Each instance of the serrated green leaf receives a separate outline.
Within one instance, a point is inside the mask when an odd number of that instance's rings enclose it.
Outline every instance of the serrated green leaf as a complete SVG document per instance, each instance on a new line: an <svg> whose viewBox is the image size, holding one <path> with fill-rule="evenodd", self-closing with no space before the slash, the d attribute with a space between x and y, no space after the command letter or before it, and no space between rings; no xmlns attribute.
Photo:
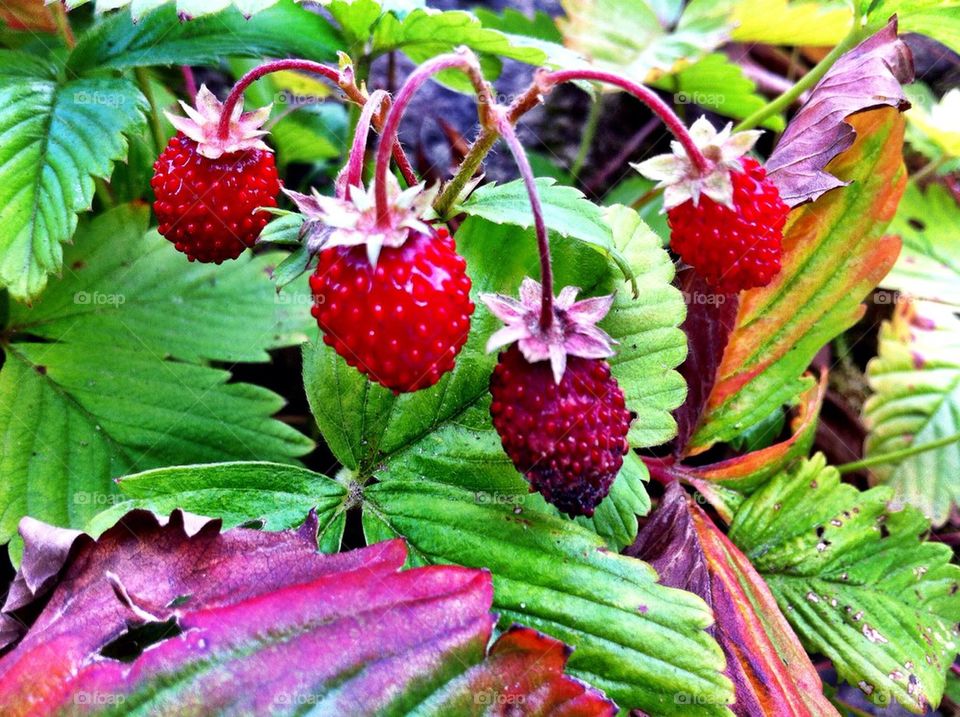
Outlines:
<svg viewBox="0 0 960 717"><path fill-rule="evenodd" d="M882 455L911 446L919 446L960 433L960 322L952 308L923 301L904 301L896 307L893 318L881 326L878 353L867 365L867 377L873 394L864 405L864 419L868 432L865 448L865 457ZM896 501L918 507L937 527L947 521L954 505L960 504L960 443L955 443L872 468L874 475L895 490Z"/></svg>
<svg viewBox="0 0 960 717"><path fill-rule="evenodd" d="M562 43L563 39L562 35L557 27L555 19L549 14L541 10L537 10L531 15L510 7L505 7L502 12L498 14L487 8L477 7L473 11L484 27L494 29L512 35L520 35L554 43Z"/></svg>
<svg viewBox="0 0 960 717"><path fill-rule="evenodd" d="M18 50L0 49L0 81L18 79L44 79L55 80L57 76L56 66L46 57L39 56Z"/></svg>
<svg viewBox="0 0 960 717"><path fill-rule="evenodd" d="M608 254L614 249L611 229L605 221L603 209L587 199L581 191L573 187L557 184L554 178L542 177L535 180L543 209L544 221L548 229L564 237L575 237ZM526 189L522 180L515 180L501 185L493 183L484 185L475 190L468 199L453 210L453 214L465 213L474 216L478 216L497 224L512 224L528 229L533 228L533 218Z"/></svg>
<svg viewBox="0 0 960 717"><path fill-rule="evenodd" d="M264 462L235 462L155 469L123 477L117 481L120 491L115 504L92 518L83 529L94 538L114 525L131 509L145 509L160 515L167 515L177 508L199 515L221 518L224 530L252 522L259 522L262 529L272 531L293 529L302 524L305 516L310 510L316 510L319 527L318 542L328 552L338 551L343 531L347 491L345 486L323 475L295 466Z"/></svg>
<svg viewBox="0 0 960 717"><path fill-rule="evenodd" d="M817 351L860 318L865 310L861 302L891 268L900 250L899 239L884 234L907 180L902 158L903 119L895 109L888 108L855 114L847 120L856 127L857 141L828 165L828 172L852 184L832 190L814 202L793 209L784 232L783 270L768 286L741 292L737 323L730 337L702 420L690 443L690 450L702 450L718 441L726 441L768 416L775 407L795 400L813 381L803 375Z"/></svg>
<svg viewBox="0 0 960 717"><path fill-rule="evenodd" d="M290 461L313 447L308 438L270 417L283 406L283 398L265 389L245 383L229 383L230 373L195 363L205 360L266 360L266 348L299 342L302 306L293 314L277 303L265 269L272 257L245 258L221 267L191 264L154 232L145 233L149 209L144 205L119 207L80 227L76 244L65 251L66 278L51 286L34 308L13 305L3 347L5 362L0 373L0 443L6 447L0 459L0 472L8 478L0 485L0 542L11 538L22 515L77 528L115 499L114 477L164 465L244 460Z"/></svg>
<svg viewBox="0 0 960 717"><path fill-rule="evenodd" d="M941 185L931 184L924 191L911 181L907 187L888 232L898 235L903 240L903 250L892 270L882 282L882 286L900 291L912 297L944 303L960 308L960 244L957 240L955 228L960 225L960 208L951 193Z"/></svg>
<svg viewBox="0 0 960 717"><path fill-rule="evenodd" d="M658 585L654 571L643 562L609 552L598 537L574 524L519 506L479 501L472 491L420 481L391 481L365 488L364 526L368 539L385 534L407 538L414 563L448 562L491 569L494 582L494 604L503 626L518 621L558 637L576 647L569 665L571 673L602 689L625 709L638 708L657 715L725 715L733 694L729 681L720 673L725 662L717 644L703 631L713 620L703 601L689 593Z"/></svg>
<svg viewBox="0 0 960 717"><path fill-rule="evenodd" d="M227 57L293 56L324 62L334 60L343 43L337 32L325 18L302 7L292 0L280 0L276 4L248 19L236 8L188 21L181 21L174 6L169 3L133 22L129 11L122 11L99 22L81 38L67 60L67 70L78 73L106 67L120 69L150 65L217 64Z"/></svg>
<svg viewBox="0 0 960 717"><path fill-rule="evenodd" d="M653 80L662 75L674 72L686 63L699 59L726 41L732 28L729 19L729 3L713 0L696 0L685 4L676 0L648 1L644 0L561 0L566 16L558 21L566 45L592 60L595 64L624 73L641 82Z"/></svg>
<svg viewBox="0 0 960 717"><path fill-rule="evenodd" d="M538 43L526 38L512 38L497 30L485 28L473 13L458 10L441 12L435 10L416 9L401 18L392 13L384 14L374 26L370 49L375 56L399 49L417 65L437 55L465 46L477 53L485 75L489 78L495 78L501 70L500 58L506 58L538 66L545 64L551 59L551 54ZM454 89L472 91L470 83L460 72L443 72L439 78Z"/></svg>
<svg viewBox="0 0 960 717"><path fill-rule="evenodd" d="M63 259L62 243L69 241L76 227L77 213L89 208L94 192L94 177L109 179L115 161L124 158L128 149L125 135L140 130L145 123L146 100L131 82L124 79L80 79L61 84L49 79L20 79L0 81L0 134L5 138L0 149L0 286L7 286L12 296L20 300L34 300L46 286L48 274L61 271Z"/></svg>
<svg viewBox="0 0 960 717"><path fill-rule="evenodd" d="M790 472L781 474L748 498L737 512L728 534L763 576L808 651L821 653L831 659L841 678L859 687L877 704L888 704L892 697L916 713L938 703L944 687L944 675L957 652L958 634L955 624L960 616L960 567L950 564L951 550L947 545L919 541L929 525L914 508L892 513L886 506L891 494L884 486L861 493L855 487L840 482L839 474L819 454Z"/></svg>

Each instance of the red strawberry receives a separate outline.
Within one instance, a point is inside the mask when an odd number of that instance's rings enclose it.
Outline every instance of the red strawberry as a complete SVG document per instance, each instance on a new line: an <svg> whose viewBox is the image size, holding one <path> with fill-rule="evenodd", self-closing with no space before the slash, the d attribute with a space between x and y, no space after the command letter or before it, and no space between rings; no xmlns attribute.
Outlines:
<svg viewBox="0 0 960 717"><path fill-rule="evenodd" d="M541 326L542 286L531 279L525 279L520 288L520 301L500 295L481 295L483 302L507 325L489 338L488 351L513 343L501 356L491 378L491 416L503 446L514 465L549 502L570 515L590 515L607 494L622 465L628 446L626 438L632 418L625 405L625 399L604 358L613 353L611 338L595 326L613 304L611 295L575 302L578 289L567 286L553 302L553 321L546 329Z"/></svg>
<svg viewBox="0 0 960 717"><path fill-rule="evenodd" d="M733 188L732 207L718 203L706 196L701 196L696 207L691 199L670 209L668 215L671 232L671 248L712 286L722 292L729 293L766 285L780 272L783 231L789 207L783 202L777 189L766 177L765 171L756 160L744 157L741 161L742 171L730 171Z"/></svg>
<svg viewBox="0 0 960 717"><path fill-rule="evenodd" d="M235 259L247 248L253 246L270 215L256 208L275 206L280 185L273 157L262 138L266 132L259 128L269 115L269 107L243 114L239 104L235 106L222 137L218 132L224 105L204 85L197 94L195 109L181 102L187 117L167 115L178 131L156 161L151 185L156 195L154 206L160 232L191 260L220 263L227 259Z"/></svg>
<svg viewBox="0 0 960 717"><path fill-rule="evenodd" d="M153 207L159 223L159 232L192 260L220 263L228 259L236 259L247 247L251 248L271 216L257 207L275 207L280 185L272 153L259 149L252 149L224 155L216 159L209 159L198 152L196 142L178 133L170 141L155 163L151 184L157 197Z"/></svg>
<svg viewBox="0 0 960 717"><path fill-rule="evenodd" d="M623 463L623 457L629 448L626 438L631 419L624 397L605 360L570 357L561 382L557 384L547 361L529 363L514 344L501 354L491 378L491 415L504 449L518 470L527 477L533 489L541 493L547 501L569 515L592 515L596 507L607 494Z"/></svg>
<svg viewBox="0 0 960 717"><path fill-rule="evenodd" d="M690 135L706 159L707 168L697 168L678 141L673 144L673 155L661 155L634 166L645 176L660 181L671 230L671 248L717 290L726 293L767 285L780 271L783 231L789 209L759 163L745 155L757 140L761 132L749 131L732 134L730 123L720 133L702 116L691 126Z"/></svg>
<svg viewBox="0 0 960 717"><path fill-rule="evenodd" d="M456 252L454 242L445 228L426 232L411 230L401 246L383 246L374 265L370 262L367 245L337 246L320 251L318 267L309 282L316 301L312 312L324 334L324 342L334 348L348 363L372 379L397 393L416 391L433 385L454 366L454 360L467 338L474 306L469 297L471 282L465 271L466 263Z"/></svg>

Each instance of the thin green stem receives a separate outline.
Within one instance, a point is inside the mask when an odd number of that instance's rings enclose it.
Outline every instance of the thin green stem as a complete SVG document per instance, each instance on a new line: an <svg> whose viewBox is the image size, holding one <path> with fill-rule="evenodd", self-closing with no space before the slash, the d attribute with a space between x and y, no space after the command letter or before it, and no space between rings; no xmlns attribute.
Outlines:
<svg viewBox="0 0 960 717"><path fill-rule="evenodd" d="M735 132L746 130L757 126L767 119L787 109L808 90L815 86L843 54L860 42L862 31L856 20L853 27L844 39L837 45L815 66L798 81L794 86L742 121L734 128Z"/></svg>
<svg viewBox="0 0 960 717"><path fill-rule="evenodd" d="M150 107L150 111L149 124L157 155L162 151L166 143L165 134L160 117L160 111L157 105L150 79L149 74L144 67L139 67L134 70L136 80L139 88L147 100Z"/></svg>
<svg viewBox="0 0 960 717"><path fill-rule="evenodd" d="M912 176L913 182L919 182L933 174L948 160L948 155L944 155L936 159L931 161L924 166Z"/></svg>
<svg viewBox="0 0 960 717"><path fill-rule="evenodd" d="M861 460L840 465L836 467L840 473L844 474L871 467L896 463L909 457L950 445L954 443L960 442L960 432L936 440L883 454L873 456Z"/></svg>
<svg viewBox="0 0 960 717"><path fill-rule="evenodd" d="M578 152L570 169L570 173L574 179L578 178L582 169L586 162L590 153L597 131L603 108L602 95L598 95L591 103L588 115L583 129Z"/></svg>

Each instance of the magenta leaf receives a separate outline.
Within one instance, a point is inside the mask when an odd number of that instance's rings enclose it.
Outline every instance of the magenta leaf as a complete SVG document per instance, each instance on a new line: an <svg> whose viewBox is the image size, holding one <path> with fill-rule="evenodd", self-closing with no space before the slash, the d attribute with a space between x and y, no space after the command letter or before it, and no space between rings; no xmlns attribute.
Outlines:
<svg viewBox="0 0 960 717"><path fill-rule="evenodd" d="M766 164L768 176L778 188L784 201L792 207L816 199L829 190L849 184L823 170L830 161L853 144L856 130L844 120L851 115L875 107L890 106L903 110L910 106L900 85L914 81L914 67L910 50L897 36L897 22L895 16L885 27L841 57L813 89L807 101L789 124Z"/></svg>
<svg viewBox="0 0 960 717"><path fill-rule="evenodd" d="M520 704L525 715L613 715L617 708L598 691L564 674L570 647L526 627L513 627L487 649L496 618L490 611L494 591L488 571L441 565L402 570L408 554L403 540L393 540L334 556L316 552L317 521L312 514L299 530L270 533L238 528L221 533L219 521L188 517L176 510L166 521L146 511L132 511L97 540L35 523L24 534L26 547L18 607L29 604L30 570L40 570L49 600L15 647L0 659L0 715L95 714L298 714L308 711L336 715L423 714L512 714Z"/></svg>

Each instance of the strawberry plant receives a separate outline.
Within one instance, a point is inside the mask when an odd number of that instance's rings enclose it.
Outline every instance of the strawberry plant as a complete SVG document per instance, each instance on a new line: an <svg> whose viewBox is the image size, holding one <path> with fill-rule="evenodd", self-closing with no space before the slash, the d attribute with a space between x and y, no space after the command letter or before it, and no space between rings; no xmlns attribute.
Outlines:
<svg viewBox="0 0 960 717"><path fill-rule="evenodd" d="M0 539L7 549L0 623L0 713L5 714L654 715L953 715L960 707L960 569L956 564L960 451L958 96L960 6L954 0L857 2L562 0L534 13L383 0L109 2L10 0L0 7Z"/></svg>

